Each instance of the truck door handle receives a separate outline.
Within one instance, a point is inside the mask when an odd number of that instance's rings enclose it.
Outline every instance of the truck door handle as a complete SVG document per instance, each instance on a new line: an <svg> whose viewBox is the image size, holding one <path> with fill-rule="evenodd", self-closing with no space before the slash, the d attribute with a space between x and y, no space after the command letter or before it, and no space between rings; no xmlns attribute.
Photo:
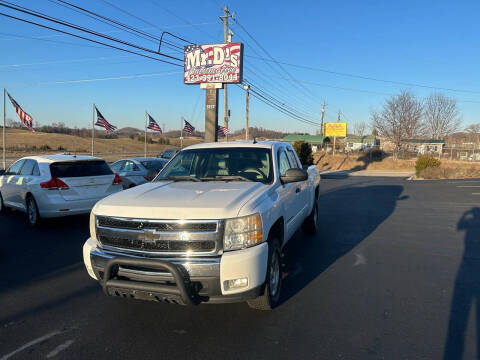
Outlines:
<svg viewBox="0 0 480 360"><path fill-rule="evenodd" d="M296 193L299 193L301 191L300 188L296 188Z"/></svg>

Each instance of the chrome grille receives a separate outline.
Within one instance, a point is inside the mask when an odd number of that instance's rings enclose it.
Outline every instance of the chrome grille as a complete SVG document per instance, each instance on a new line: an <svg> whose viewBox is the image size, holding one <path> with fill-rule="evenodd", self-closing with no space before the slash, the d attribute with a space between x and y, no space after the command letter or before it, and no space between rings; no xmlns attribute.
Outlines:
<svg viewBox="0 0 480 360"><path fill-rule="evenodd" d="M190 256L201 255L216 255L222 250L223 238L223 221L211 220L188 220L184 221L168 220L134 219L102 216L96 216L96 236L104 248L116 251L153 254L158 255L179 255L186 254Z"/></svg>

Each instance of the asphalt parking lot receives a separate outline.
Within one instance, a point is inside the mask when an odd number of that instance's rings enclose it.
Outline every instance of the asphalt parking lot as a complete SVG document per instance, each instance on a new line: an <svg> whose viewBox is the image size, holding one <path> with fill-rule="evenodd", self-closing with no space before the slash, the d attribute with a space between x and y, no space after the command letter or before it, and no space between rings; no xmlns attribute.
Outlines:
<svg viewBox="0 0 480 360"><path fill-rule="evenodd" d="M480 342L480 311L473 309L480 292L480 181L410 181L392 178L346 178L323 179L320 206L320 231L314 239L297 232L285 252L285 277L282 305L272 312L254 311L245 304L209 305L186 307L106 297L84 269L81 254L83 243L88 236L88 216L49 220L38 229L28 229L23 214L12 212L0 217L0 359L41 358L90 359L94 358L179 359L244 358L353 359L446 359L476 358Z"/></svg>

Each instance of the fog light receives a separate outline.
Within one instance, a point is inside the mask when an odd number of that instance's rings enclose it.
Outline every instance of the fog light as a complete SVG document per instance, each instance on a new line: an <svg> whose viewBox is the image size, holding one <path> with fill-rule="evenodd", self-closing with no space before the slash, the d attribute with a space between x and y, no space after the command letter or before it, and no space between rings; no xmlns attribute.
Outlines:
<svg viewBox="0 0 480 360"><path fill-rule="evenodd" d="M246 287L248 286L248 278L238 278L240 279L236 279L225 281L226 289L227 290L232 289L236 289Z"/></svg>

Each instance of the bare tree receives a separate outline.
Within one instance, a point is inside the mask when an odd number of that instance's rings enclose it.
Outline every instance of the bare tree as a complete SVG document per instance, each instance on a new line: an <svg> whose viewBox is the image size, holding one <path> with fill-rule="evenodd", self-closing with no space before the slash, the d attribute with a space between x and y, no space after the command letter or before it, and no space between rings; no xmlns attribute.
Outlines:
<svg viewBox="0 0 480 360"><path fill-rule="evenodd" d="M477 146L480 141L480 123L476 123L478 124L472 124L468 126L465 130L469 135L469 141L471 141L477 144Z"/></svg>
<svg viewBox="0 0 480 360"><path fill-rule="evenodd" d="M424 135L424 126L422 122L423 106L422 102L416 98L416 96L410 92L404 90L400 94L394 95L385 101L380 111L373 111L371 115L372 127L377 130L379 135L385 137L394 144L395 148L394 156L395 158L403 140L409 138Z"/></svg>
<svg viewBox="0 0 480 360"><path fill-rule="evenodd" d="M364 136L366 132L367 128L367 123L364 121L358 121L360 122L355 122L353 126L353 133L356 135L360 136Z"/></svg>
<svg viewBox="0 0 480 360"><path fill-rule="evenodd" d="M424 107L424 119L427 132L433 139L438 139L446 137L459 130L461 125L461 119L458 107L455 99L448 97L441 93L433 93L426 99Z"/></svg>

